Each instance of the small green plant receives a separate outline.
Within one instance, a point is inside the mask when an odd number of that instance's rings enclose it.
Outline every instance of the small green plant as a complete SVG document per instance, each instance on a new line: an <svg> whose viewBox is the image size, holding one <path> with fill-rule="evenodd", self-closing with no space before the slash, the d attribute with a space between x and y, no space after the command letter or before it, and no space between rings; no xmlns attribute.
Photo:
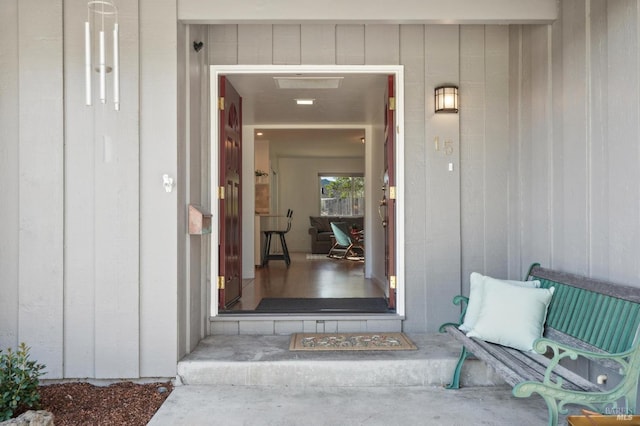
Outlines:
<svg viewBox="0 0 640 426"><path fill-rule="evenodd" d="M26 409L39 407L40 397L38 390L39 381L39 377L44 374L44 370L45 366L29 359L29 348L22 342L14 352L10 347L5 353L0 349L0 421L4 421L10 419L18 412Z"/></svg>

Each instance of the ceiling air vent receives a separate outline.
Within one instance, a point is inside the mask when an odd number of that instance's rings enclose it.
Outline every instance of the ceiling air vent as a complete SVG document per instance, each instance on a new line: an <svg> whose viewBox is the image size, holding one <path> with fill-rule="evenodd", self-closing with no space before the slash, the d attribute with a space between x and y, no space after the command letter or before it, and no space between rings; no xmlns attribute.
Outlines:
<svg viewBox="0 0 640 426"><path fill-rule="evenodd" d="M344 77L322 77L300 76L295 76L293 77L273 77L278 88L283 89L332 89L339 88Z"/></svg>

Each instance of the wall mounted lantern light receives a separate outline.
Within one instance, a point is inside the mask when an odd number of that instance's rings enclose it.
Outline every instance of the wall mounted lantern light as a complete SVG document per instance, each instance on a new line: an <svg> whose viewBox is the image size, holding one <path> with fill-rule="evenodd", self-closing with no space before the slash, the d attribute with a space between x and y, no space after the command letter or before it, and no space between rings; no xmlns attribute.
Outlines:
<svg viewBox="0 0 640 426"><path fill-rule="evenodd" d="M435 88L435 113L458 113L458 87L451 85L446 85Z"/></svg>
<svg viewBox="0 0 640 426"><path fill-rule="evenodd" d="M99 74L99 98L101 103L106 104L106 74L112 72L113 74L113 98L114 108L117 112L120 108L119 53L119 35L118 12L117 8L112 0L91 0L87 2L87 20L85 23L85 86L86 106L92 106L92 74L94 66L94 61L92 56L94 27L98 28L98 45L97 66L95 69ZM105 23L106 19L113 19L112 41L113 67L106 66L106 56Z"/></svg>

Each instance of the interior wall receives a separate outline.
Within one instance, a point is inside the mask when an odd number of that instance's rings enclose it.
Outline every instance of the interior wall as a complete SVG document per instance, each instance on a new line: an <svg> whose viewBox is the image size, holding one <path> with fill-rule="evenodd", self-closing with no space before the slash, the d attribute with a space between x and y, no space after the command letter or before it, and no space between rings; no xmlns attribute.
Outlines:
<svg viewBox="0 0 640 426"><path fill-rule="evenodd" d="M511 177L518 195L510 205L513 215L510 227L510 246L521 250L509 250L510 270L520 275L531 262L538 261L547 266L640 287L640 205L637 200L640 189L640 119L640 4L637 0L605 1L563 0L560 20L551 26L516 26L511 29L511 86L514 90L511 99L511 126L515 147L513 151Z"/></svg>
<svg viewBox="0 0 640 426"><path fill-rule="evenodd" d="M369 243L367 253L368 262L365 266L365 276L379 278L380 282L384 282L384 253L382 241L382 227L378 218L376 205L380 196L382 173L383 129L378 125L375 126L363 126L362 133L369 142L356 148L334 143L332 139L315 139L313 145L319 148L312 152L302 149L309 141L301 142L294 139L283 140L273 136L268 140L254 140L254 169L269 170L268 182L273 193L270 200L271 208L270 214L285 214L290 205L290 199L284 200L279 190L279 157L287 157L293 159L310 159L315 176L324 171L331 170L335 173L348 173L350 165L342 162L336 165L333 159L344 159L355 160L354 153L361 152L362 167L358 166L358 172L364 171L367 192L365 198L372 207L369 215L365 215L365 229ZM294 222L301 221L302 225L298 231L297 240L301 242L307 239L307 245L299 245L295 251L309 253L310 245L308 233L308 216L319 216L319 204L317 198L309 197L309 203L302 206L305 211L299 217L300 211L294 211ZM245 157L250 157L254 127L245 125L244 151ZM254 199L253 187L244 187L243 204L248 210ZM250 249L251 243L246 232L243 235L243 260L255 255ZM243 266L243 278L253 278L256 269L249 268L252 264L247 261ZM309 193L310 189L298 184L298 189L289 192L296 194ZM296 185L296 176L289 173L287 179L293 179L289 185ZM331 159L318 158L324 155L331 155ZM300 172L306 175L310 170L305 169ZM314 183L314 191L318 191L317 183ZM379 274L372 272L375 266ZM253 170L246 163L248 170ZM318 129L310 129L310 133ZM373 133L372 128L378 133ZM372 250L377 247L377 251Z"/></svg>
<svg viewBox="0 0 640 426"><path fill-rule="evenodd" d="M292 222L292 227L286 238L289 250L293 252L303 252L310 253L311 245L308 230L310 225L309 216L318 216L320 212L319 192L320 192L318 173L343 173L348 172L364 174L365 170L364 158L278 157L277 166L278 193L280 210L277 214L285 214L290 207L294 212L294 218Z"/></svg>
<svg viewBox="0 0 640 426"><path fill-rule="evenodd" d="M442 322L456 319L460 311L451 302L454 295L459 293L470 269L502 273L506 271L505 257L507 241L503 236L488 243L461 231L461 223L471 226L480 221L485 230L492 230L500 223L507 223L508 205L505 195L498 195L502 185L494 193L493 182L502 181L508 168L507 157L503 150L508 138L507 96L508 92L508 28L504 26L412 25L343 24L293 25L210 25L209 64L358 64L404 65L405 95L405 218L406 234L397 242L405 245L406 309L405 331L435 331ZM433 88L444 83L453 83L461 86L461 108L470 107L464 114L433 114ZM435 136L452 142L453 151L450 156L434 149ZM466 186L461 184L461 167L469 168L472 174L466 177ZM476 185L473 173L481 173L485 178L481 185ZM491 157L490 167L479 166L486 156ZM486 105L498 107L495 113L485 114ZM477 146L483 146L481 155L476 155ZM465 256L461 257L462 247L466 247ZM461 161L461 152L468 156ZM483 42L474 41L480 35Z"/></svg>

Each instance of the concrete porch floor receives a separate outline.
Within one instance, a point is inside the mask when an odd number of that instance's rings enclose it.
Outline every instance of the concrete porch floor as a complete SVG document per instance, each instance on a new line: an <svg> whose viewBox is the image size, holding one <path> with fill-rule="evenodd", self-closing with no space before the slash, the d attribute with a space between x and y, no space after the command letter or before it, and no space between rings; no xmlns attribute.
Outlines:
<svg viewBox="0 0 640 426"><path fill-rule="evenodd" d="M193 352L178 364L178 376L185 385L176 387L149 424L156 425L377 425L547 425L547 408L539 396L526 399L513 398L510 389L482 363L476 360L466 362L462 377L463 389L447 390L442 385L448 382L460 349L448 336L436 334L408 334L419 349L415 351L396 351L296 352L288 351L290 336L211 336L204 339ZM566 423L563 417L560 424Z"/></svg>

